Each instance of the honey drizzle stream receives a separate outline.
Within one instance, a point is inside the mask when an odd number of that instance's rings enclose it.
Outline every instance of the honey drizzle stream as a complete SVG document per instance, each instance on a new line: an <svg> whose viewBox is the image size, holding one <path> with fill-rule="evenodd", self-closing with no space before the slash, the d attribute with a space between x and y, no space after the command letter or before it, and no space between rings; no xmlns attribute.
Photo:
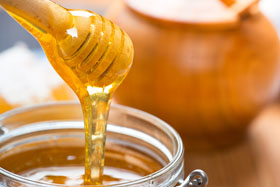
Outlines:
<svg viewBox="0 0 280 187"><path fill-rule="evenodd" d="M85 137L86 141L85 152L86 155L85 160L85 178L84 180L85 184L93 184L97 185L102 184L102 179L104 164L104 154L106 127L108 115L109 107L111 101L109 93L100 92L96 91L95 93L90 94L89 99L88 97L84 98L84 99L81 103L83 110L84 115L85 131Z"/></svg>
<svg viewBox="0 0 280 187"><path fill-rule="evenodd" d="M49 27L41 28L42 23L38 20L32 18L32 14L28 18L28 12L24 12L26 5L20 0L0 0L0 5L7 9L9 14L13 17L39 41L53 67L57 72L73 90L79 98L82 108L84 117L86 149L85 150L85 176L84 183L88 185L101 185L104 165L104 152L106 136L106 128L108 116L112 95L129 71L132 62L133 54L133 47L129 38L124 32L111 22L96 14L87 11L77 10L68 11L57 5L47 0L40 1L46 4L44 7L51 5L47 8L56 8L52 12L60 11L60 14L72 12L73 18L73 23L64 23L64 25L72 25L64 31L68 34L63 37L63 32L58 33L54 30L46 31ZM38 14L46 22L51 25L55 21ZM82 29L74 25L77 20L82 21ZM90 23L90 27L85 27L85 23L95 18L94 24ZM20 7L14 7L12 1L23 5ZM39 1L35 0L30 0L27 2L38 3ZM63 18L65 19L70 16L66 14ZM85 17L81 16L77 16L77 14L86 15ZM89 29L88 34L83 31ZM96 31L102 27L101 32ZM24 16L18 15L19 12ZM71 49L77 46L77 49ZM75 33L69 34L70 31ZM90 14L90 18L86 17ZM54 37L59 36L59 39Z"/></svg>

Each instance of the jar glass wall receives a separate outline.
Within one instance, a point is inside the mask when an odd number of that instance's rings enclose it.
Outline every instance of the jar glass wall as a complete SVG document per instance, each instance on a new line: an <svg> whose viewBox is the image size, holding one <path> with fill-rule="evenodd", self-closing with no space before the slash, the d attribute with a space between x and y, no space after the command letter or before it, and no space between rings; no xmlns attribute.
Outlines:
<svg viewBox="0 0 280 187"><path fill-rule="evenodd" d="M119 184L109 185L104 186L128 186L132 187L141 186L164 186L169 187L177 185L183 178L183 171L184 163L183 158L184 152L181 139L177 133L169 125L157 118L144 112L134 109L118 105L113 105L110 110L107 138L107 146L115 147L119 146L142 153L161 164L163 167L157 171L147 176L131 181ZM60 143L65 146L65 142L72 144L80 144L82 147L84 143L84 134L81 109L78 103L54 103L21 108L5 113L0 116L1 135L0 138L0 155L11 154L9 150L23 150L27 147L42 145L56 145ZM29 179L0 168L0 184L3 186L34 186L38 187L49 186L61 186L63 185L49 184ZM56 143L51 144L52 140Z"/></svg>

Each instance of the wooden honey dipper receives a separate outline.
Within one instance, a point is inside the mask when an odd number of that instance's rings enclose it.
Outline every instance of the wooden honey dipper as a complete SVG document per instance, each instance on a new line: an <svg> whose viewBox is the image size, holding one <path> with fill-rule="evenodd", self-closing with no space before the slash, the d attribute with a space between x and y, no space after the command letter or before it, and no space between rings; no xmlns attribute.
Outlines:
<svg viewBox="0 0 280 187"><path fill-rule="evenodd" d="M86 133L86 147L85 184L102 184L102 178L104 162L104 155L105 135L108 113L112 95L115 90L126 76L132 63L133 55L133 45L130 39L125 32L120 29L117 25L97 14L86 10L68 10L48 0L0 0L0 5L26 29L39 41L53 67L75 92L79 98L83 109Z"/></svg>
<svg viewBox="0 0 280 187"><path fill-rule="evenodd" d="M105 77L111 79L104 82L100 81L98 86L108 85L114 81L116 74L114 77L116 70L128 70L131 64L133 56L133 49L131 40L117 25L97 14L89 11L81 10L68 10L48 0L0 0L0 4L20 22L27 22L36 28L42 33L47 34L47 33L54 37L57 43L57 48L59 56L65 60L65 64L71 68L74 72L78 71L79 77L83 83L88 84L88 81L97 83L96 79L101 78L105 79ZM42 43L44 39L33 35ZM32 29L31 34L35 33ZM30 31L31 29L24 27Z"/></svg>

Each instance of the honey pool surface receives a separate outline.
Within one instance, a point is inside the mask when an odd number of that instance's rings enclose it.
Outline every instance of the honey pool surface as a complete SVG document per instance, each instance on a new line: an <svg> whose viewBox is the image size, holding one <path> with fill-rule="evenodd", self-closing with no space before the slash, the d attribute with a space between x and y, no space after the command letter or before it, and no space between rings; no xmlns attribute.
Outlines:
<svg viewBox="0 0 280 187"><path fill-rule="evenodd" d="M58 184L64 184L70 186L84 185L84 147L80 146L61 146L50 143L50 146L47 145L42 147L40 144L29 146L23 147L3 153L5 154L0 157L0 166L9 171L26 177L32 180ZM105 155L106 160L105 165L103 179L103 184L115 184L135 180L159 170L162 166L159 162L140 152L123 147L114 145L114 146L107 148Z"/></svg>

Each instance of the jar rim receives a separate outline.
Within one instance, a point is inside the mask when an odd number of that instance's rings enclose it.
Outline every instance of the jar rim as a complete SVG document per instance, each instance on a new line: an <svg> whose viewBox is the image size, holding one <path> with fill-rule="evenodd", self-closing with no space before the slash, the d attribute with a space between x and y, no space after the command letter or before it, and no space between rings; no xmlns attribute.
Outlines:
<svg viewBox="0 0 280 187"><path fill-rule="evenodd" d="M124 112L148 121L151 121L158 126L162 128L171 135L173 136L177 144L177 149L172 159L169 163L159 170L149 175L139 178L139 179L123 183L114 184L106 185L102 185L105 187L121 187L140 184L156 178L166 173L176 167L180 162L183 158L184 151L183 144L182 140L179 134L172 127L162 120L155 116L146 112L130 107L117 104L112 104L111 107L120 110ZM30 110L37 110L41 108L49 107L57 105L62 106L73 105L77 105L79 102L71 101L58 101L54 102L50 102L41 104L35 104L21 107L8 111L4 113L0 114L0 127L2 126L2 122L6 119ZM34 185L39 185L42 187L67 187L66 185L56 184L49 184L42 182L33 180L13 173L0 167L0 173L12 179L23 182L27 184ZM85 187L90 186L94 187L96 185L82 185L84 186L78 185L80 186L70 186L73 187Z"/></svg>

